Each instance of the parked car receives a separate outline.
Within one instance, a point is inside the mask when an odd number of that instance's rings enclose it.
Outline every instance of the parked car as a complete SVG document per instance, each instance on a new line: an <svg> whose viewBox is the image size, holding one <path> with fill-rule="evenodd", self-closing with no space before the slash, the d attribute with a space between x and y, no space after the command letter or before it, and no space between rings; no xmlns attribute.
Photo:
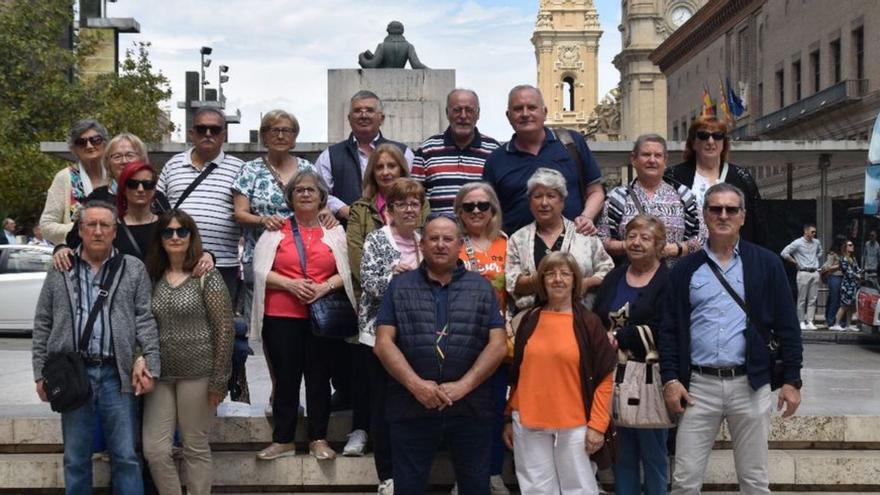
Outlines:
<svg viewBox="0 0 880 495"><path fill-rule="evenodd" d="M19 332L28 333L33 330L34 314L41 289L47 272L52 264L52 247L29 245L0 245L0 332Z"/></svg>

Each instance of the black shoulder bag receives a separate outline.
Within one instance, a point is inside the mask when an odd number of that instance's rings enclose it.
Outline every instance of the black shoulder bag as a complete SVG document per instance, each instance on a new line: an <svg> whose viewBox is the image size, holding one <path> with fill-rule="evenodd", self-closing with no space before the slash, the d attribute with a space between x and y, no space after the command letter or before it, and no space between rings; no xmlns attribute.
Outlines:
<svg viewBox="0 0 880 495"><path fill-rule="evenodd" d="M174 205L174 209L178 209L183 202L206 177L218 166L215 162L210 162L183 192Z"/></svg>
<svg viewBox="0 0 880 495"><path fill-rule="evenodd" d="M116 255L109 263L108 272L104 282L101 286L98 297L93 304L77 347L74 351L58 352L49 354L42 371L43 386L52 410L61 413L70 412L84 405L91 397L91 389L85 366L84 356L87 351L94 324L108 295L117 272L122 263L123 255Z"/></svg>
<svg viewBox="0 0 880 495"><path fill-rule="evenodd" d="M778 342L773 335L771 331L765 332L763 328L754 320L756 328L765 343L769 354L771 382L771 390L775 390L781 387L784 383L784 364L780 356ZM748 304L739 296L726 279L715 262L710 259L706 259L708 264L713 273L728 293L746 314L746 327L751 320Z"/></svg>
<svg viewBox="0 0 880 495"><path fill-rule="evenodd" d="M341 339L349 338L357 334L357 316L344 290L331 292L309 304L309 311L312 334L318 337ZM291 216L291 228L294 241L300 259L300 263L304 278L307 278L305 251L295 218Z"/></svg>

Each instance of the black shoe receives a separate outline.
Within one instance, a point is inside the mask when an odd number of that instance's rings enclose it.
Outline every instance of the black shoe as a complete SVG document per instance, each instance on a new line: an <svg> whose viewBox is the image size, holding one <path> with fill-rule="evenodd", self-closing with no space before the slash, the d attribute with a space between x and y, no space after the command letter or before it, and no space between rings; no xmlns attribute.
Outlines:
<svg viewBox="0 0 880 495"><path fill-rule="evenodd" d="M330 408L332 412L347 410L352 409L350 397L339 392L340 391L336 391L331 395Z"/></svg>

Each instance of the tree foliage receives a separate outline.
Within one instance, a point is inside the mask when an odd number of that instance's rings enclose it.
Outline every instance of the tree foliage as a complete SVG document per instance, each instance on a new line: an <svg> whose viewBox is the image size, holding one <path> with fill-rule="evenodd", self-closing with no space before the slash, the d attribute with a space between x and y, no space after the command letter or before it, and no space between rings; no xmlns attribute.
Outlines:
<svg viewBox="0 0 880 495"><path fill-rule="evenodd" d="M64 40L74 21L72 0L8 0L0 6L0 140L0 216L14 216L20 224L34 224L42 210L46 192L53 176L66 163L39 152L40 141L65 141L67 131L72 124L81 118L95 118L106 126L111 135L125 131L138 135L146 142L155 142L174 128L158 105L171 96L168 80L160 71L155 73L149 59L149 43L138 43L126 51L118 73L102 74L88 79L77 77L77 70L85 58L94 52L93 41L86 35L73 37L72 50Z"/></svg>

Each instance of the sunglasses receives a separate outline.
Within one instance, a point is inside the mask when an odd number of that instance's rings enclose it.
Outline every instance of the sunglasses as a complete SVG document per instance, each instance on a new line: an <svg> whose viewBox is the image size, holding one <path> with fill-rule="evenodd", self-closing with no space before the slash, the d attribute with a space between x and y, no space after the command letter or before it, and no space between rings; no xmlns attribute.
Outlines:
<svg viewBox="0 0 880 495"><path fill-rule="evenodd" d="M127 188L133 190L137 190L139 186L142 186L144 190L152 190L156 188L157 182L156 180L136 180L131 178L127 179L125 184Z"/></svg>
<svg viewBox="0 0 880 495"><path fill-rule="evenodd" d="M721 141L725 139L725 133L721 132L716 132L700 131L696 131L696 137L701 140L705 141L712 137L716 141Z"/></svg>
<svg viewBox="0 0 880 495"><path fill-rule="evenodd" d="M472 213L475 209L481 212L487 212L491 207L491 203L486 201L482 201L480 202L470 202L462 203L461 206L464 211L468 213Z"/></svg>
<svg viewBox="0 0 880 495"><path fill-rule="evenodd" d="M194 125L193 129L197 134L202 135L207 135L209 130L212 135L218 135L224 131L224 127L217 125Z"/></svg>
<svg viewBox="0 0 880 495"><path fill-rule="evenodd" d="M176 234L179 239L184 239L190 236L190 229L186 227L179 227L177 228L165 228L161 230L161 234L164 239L168 240L172 238Z"/></svg>
<svg viewBox="0 0 880 495"><path fill-rule="evenodd" d="M78 147L82 148L86 147L87 143L91 143L92 145L96 147L100 145L104 142L104 138L99 135L95 135L88 137L81 137L74 140L74 144Z"/></svg>
<svg viewBox="0 0 880 495"><path fill-rule="evenodd" d="M714 215L719 216L725 211L729 216L733 216L738 214L742 211L742 207L736 206L726 206L712 205L707 207L707 209L710 213Z"/></svg>

